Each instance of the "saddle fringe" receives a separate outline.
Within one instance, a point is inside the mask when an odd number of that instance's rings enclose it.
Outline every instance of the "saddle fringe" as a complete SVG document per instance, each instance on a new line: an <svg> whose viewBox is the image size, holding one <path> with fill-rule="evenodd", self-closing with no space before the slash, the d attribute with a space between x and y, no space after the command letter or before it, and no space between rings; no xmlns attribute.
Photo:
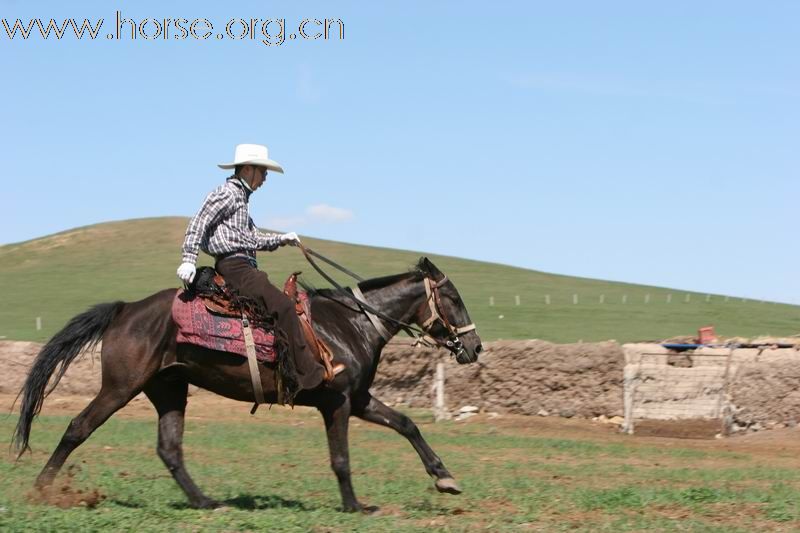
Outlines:
<svg viewBox="0 0 800 533"><path fill-rule="evenodd" d="M273 332L276 365L275 382L278 404L293 406L295 397L300 390L295 363L289 353L289 344L288 335L278 326L275 314L267 312L263 305L258 300L241 295L227 285L222 277L211 267L205 266L198 269L194 282L189 285L187 292L202 299L209 312L241 319L242 315L247 317L252 326Z"/></svg>

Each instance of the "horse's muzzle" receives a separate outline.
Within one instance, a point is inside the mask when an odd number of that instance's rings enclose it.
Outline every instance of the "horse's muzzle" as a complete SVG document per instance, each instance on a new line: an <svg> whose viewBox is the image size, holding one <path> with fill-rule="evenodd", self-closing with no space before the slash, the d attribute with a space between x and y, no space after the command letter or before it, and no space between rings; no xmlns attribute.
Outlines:
<svg viewBox="0 0 800 533"><path fill-rule="evenodd" d="M456 360L459 364L466 364L476 362L478 358L478 356L482 351L482 345L478 344L471 352L462 346L455 354Z"/></svg>

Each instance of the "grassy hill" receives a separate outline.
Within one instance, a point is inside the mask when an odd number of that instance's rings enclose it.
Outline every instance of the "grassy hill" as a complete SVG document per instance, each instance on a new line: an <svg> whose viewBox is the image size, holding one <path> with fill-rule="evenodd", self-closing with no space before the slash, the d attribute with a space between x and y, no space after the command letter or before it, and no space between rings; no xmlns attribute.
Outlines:
<svg viewBox="0 0 800 533"><path fill-rule="evenodd" d="M464 299L483 340L522 338L538 338L558 342L607 340L632 341L694 334L699 326L714 325L718 333L727 336L784 335L800 333L800 306L759 302L676 290L556 275L502 265L427 254L454 281ZM180 246L188 219L172 217L106 223L72 230L18 244L0 246L0 338L45 341L74 315L96 303L119 299L130 301L140 299L158 290L180 285L174 273L180 261ZM354 245L306 238L303 243L368 278L406 271L422 253ZM279 287L291 271L304 270L306 279L320 287L326 285L295 248L283 248L275 252L260 254L260 265ZM346 276L335 276L342 284L351 284ZM42 330L36 331L36 317L41 317ZM210 258L202 256L201 263L211 264Z"/></svg>

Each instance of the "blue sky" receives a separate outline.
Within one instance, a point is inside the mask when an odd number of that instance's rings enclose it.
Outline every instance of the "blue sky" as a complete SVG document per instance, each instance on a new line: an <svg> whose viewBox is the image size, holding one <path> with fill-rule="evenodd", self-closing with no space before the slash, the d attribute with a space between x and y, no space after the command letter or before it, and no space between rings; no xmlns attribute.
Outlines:
<svg viewBox="0 0 800 533"><path fill-rule="evenodd" d="M15 18L105 18L99 39L9 39L0 27L3 116L0 138L2 193L0 244L24 240L78 226L110 220L194 213L206 193L227 176L216 164L231 159L236 142L264 143L287 174L273 175L252 199L251 212L258 225L329 239L461 256L565 274L800 303L797 205L800 194L800 49L797 38L800 3L794 2L420 2L228 2L0 2L0 16L12 23ZM291 40L269 48L257 40L106 39L119 9L129 19L207 18L219 32L231 18L285 19L287 36L304 19L341 18L345 39Z"/></svg>

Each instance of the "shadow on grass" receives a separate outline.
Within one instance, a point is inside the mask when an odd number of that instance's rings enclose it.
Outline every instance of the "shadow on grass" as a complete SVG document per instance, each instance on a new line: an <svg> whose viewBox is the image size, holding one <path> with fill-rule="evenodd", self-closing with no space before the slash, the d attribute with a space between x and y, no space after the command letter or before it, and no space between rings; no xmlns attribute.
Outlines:
<svg viewBox="0 0 800 533"><path fill-rule="evenodd" d="M141 503L136 502L132 502L115 499L108 499L107 502L111 504L126 508L133 509L140 509L146 506Z"/></svg>
<svg viewBox="0 0 800 533"><path fill-rule="evenodd" d="M246 510L289 509L304 511L312 510L312 507L308 507L305 503L295 500L288 499L274 495L257 495L243 494L229 499L219 500L219 505ZM188 503L183 502L169 504L174 509L193 509Z"/></svg>

